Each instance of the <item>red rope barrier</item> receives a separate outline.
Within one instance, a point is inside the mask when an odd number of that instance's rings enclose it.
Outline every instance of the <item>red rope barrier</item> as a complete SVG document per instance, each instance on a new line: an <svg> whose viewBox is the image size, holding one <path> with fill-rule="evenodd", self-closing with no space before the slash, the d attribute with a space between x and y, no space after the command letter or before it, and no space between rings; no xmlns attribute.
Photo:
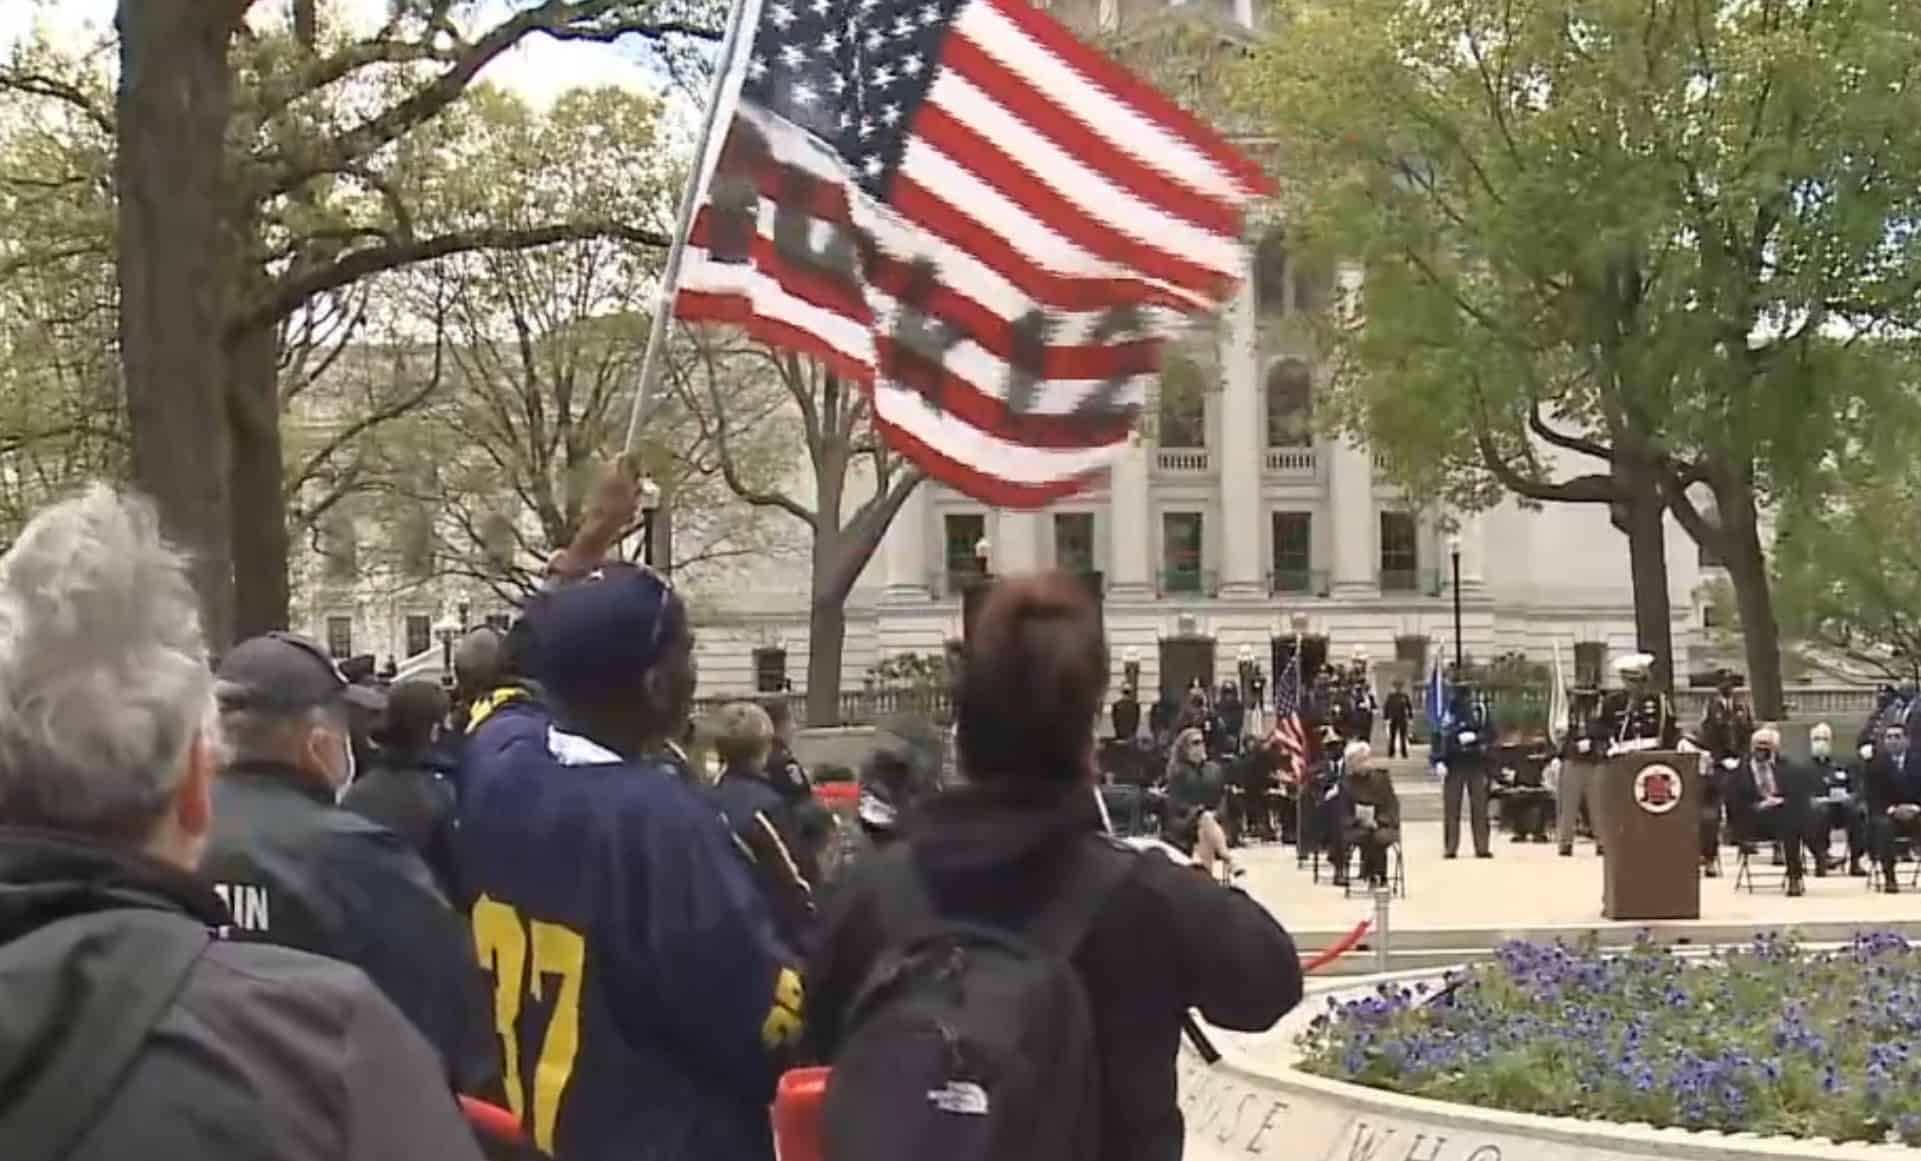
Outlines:
<svg viewBox="0 0 1921 1161"><path fill-rule="evenodd" d="M1360 943L1371 928L1371 919L1364 919L1339 941L1303 963L1303 974L1311 974L1333 962Z"/></svg>

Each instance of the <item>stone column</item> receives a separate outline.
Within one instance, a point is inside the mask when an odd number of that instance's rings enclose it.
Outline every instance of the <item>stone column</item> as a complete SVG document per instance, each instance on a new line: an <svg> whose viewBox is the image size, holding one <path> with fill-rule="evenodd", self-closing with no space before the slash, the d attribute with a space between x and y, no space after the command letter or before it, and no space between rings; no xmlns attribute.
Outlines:
<svg viewBox="0 0 1921 1161"><path fill-rule="evenodd" d="M924 482L915 488L897 512L884 537L882 547L886 584L884 601L889 604L927 603L930 595L929 582L930 564L927 551L929 515L928 495L933 484Z"/></svg>
<svg viewBox="0 0 1921 1161"><path fill-rule="evenodd" d="M1331 578L1334 595L1362 595L1378 591L1377 515L1373 495L1373 473L1371 452L1342 438L1327 449L1329 461L1329 486L1328 507L1331 518L1332 546Z"/></svg>
<svg viewBox="0 0 1921 1161"><path fill-rule="evenodd" d="M1250 271L1244 271L1240 289L1223 313L1219 360L1223 374L1218 449L1221 526L1218 537L1223 598L1232 599L1260 599L1265 593L1260 562L1260 495L1265 424L1259 382L1259 356L1256 328L1255 294Z"/></svg>
<svg viewBox="0 0 1921 1161"><path fill-rule="evenodd" d="M1464 513L1457 516L1461 541L1461 580L1464 592L1471 593L1481 588L1486 580L1486 557L1487 521L1482 513Z"/></svg>
<svg viewBox="0 0 1921 1161"><path fill-rule="evenodd" d="M1024 575L1039 571L1042 566L1040 536L1043 513L1031 511L996 510L991 538L990 570L997 575Z"/></svg>
<svg viewBox="0 0 1921 1161"><path fill-rule="evenodd" d="M1108 596L1118 600L1146 600L1153 596L1150 522L1152 517L1149 495L1149 458L1151 451L1137 434L1110 470L1109 539L1111 558L1106 565Z"/></svg>

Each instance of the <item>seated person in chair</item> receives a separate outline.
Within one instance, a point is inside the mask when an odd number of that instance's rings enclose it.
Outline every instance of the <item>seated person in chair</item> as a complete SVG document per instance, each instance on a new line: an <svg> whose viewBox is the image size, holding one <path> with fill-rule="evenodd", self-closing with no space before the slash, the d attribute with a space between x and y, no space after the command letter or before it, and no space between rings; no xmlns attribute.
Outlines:
<svg viewBox="0 0 1921 1161"><path fill-rule="evenodd" d="M1345 772L1337 801L1341 810L1341 824L1335 833L1332 854L1335 870L1335 886L1347 885L1349 850L1359 848L1361 874L1370 887L1387 884L1388 852L1399 840L1400 808L1391 777L1385 766L1373 762L1371 747L1364 741L1354 741L1346 747L1343 764Z"/></svg>
<svg viewBox="0 0 1921 1161"><path fill-rule="evenodd" d="M1921 762L1911 749L1905 725L1897 721L1885 726L1880 747L1869 761L1864 779L1864 791L1871 847L1883 873L1883 890L1891 894L1899 892L1896 874L1896 839L1905 838L1911 842L1921 842Z"/></svg>
<svg viewBox="0 0 1921 1161"><path fill-rule="evenodd" d="M1729 818L1740 818L1747 833L1736 835L1740 841L1770 840L1781 843L1786 855L1787 895L1804 895L1804 846L1816 853L1816 875L1825 874L1826 865L1821 848L1815 841L1807 773L1780 759L1780 733L1769 725L1752 734L1748 759L1731 774L1728 787Z"/></svg>
<svg viewBox="0 0 1921 1161"><path fill-rule="evenodd" d="M1810 730L1810 766L1816 785L1814 807L1817 832L1822 839L1823 855L1832 831L1840 828L1846 832L1849 875L1853 877L1868 877L1862 861L1868 850L1867 822L1860 784L1860 771L1836 761L1832 755L1833 732L1829 723L1821 722Z"/></svg>

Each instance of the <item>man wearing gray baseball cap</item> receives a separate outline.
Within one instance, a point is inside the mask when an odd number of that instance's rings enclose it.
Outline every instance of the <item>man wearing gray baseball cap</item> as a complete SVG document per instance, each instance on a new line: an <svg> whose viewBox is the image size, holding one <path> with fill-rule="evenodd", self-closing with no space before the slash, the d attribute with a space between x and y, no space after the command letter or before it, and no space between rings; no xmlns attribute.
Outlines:
<svg viewBox="0 0 1921 1161"><path fill-rule="evenodd" d="M440 1052L457 1090L485 1094L498 1076L497 1050L484 987L464 923L440 892L423 860L396 834L336 804L355 775L350 712L385 704L378 691L351 684L319 645L292 633L274 632L240 643L219 662L215 692L229 753L215 787L216 821L203 870L233 912L235 939L272 943L325 955L360 967Z"/></svg>

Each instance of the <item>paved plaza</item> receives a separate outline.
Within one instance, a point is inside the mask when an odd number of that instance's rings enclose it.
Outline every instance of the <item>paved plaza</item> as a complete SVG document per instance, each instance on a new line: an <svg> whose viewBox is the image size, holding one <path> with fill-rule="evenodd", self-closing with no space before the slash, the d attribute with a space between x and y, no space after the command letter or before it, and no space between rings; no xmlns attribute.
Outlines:
<svg viewBox="0 0 1921 1161"><path fill-rule="evenodd" d="M1574 857L1560 858L1553 844L1515 844L1504 833L1494 835L1494 859L1474 859L1464 835L1463 858L1443 860L1440 821L1411 821L1404 828L1408 895L1392 899L1389 926L1409 943L1430 948L1485 946L1503 933L1539 933L1550 928L1577 930L1611 925L1631 930L1645 924L1606 924L1601 915L1602 863L1590 842L1578 842ZM1902 924L1921 934L1921 890L1894 896L1868 891L1867 880L1841 874L1807 879L1807 895L1790 899L1772 882L1751 893L1734 889L1735 851L1728 847L1723 854L1724 877L1703 881L1699 927L1706 929L1815 924L1825 933L1836 925L1870 927ZM1346 931L1374 910L1369 893L1359 888L1349 897L1329 884L1325 865L1318 886L1297 864L1293 848L1274 845L1243 849L1236 853L1246 873L1241 883L1311 947L1325 946L1332 934ZM1901 868L1904 881L1913 868L1908 863ZM1741 938L1716 932L1706 938Z"/></svg>

